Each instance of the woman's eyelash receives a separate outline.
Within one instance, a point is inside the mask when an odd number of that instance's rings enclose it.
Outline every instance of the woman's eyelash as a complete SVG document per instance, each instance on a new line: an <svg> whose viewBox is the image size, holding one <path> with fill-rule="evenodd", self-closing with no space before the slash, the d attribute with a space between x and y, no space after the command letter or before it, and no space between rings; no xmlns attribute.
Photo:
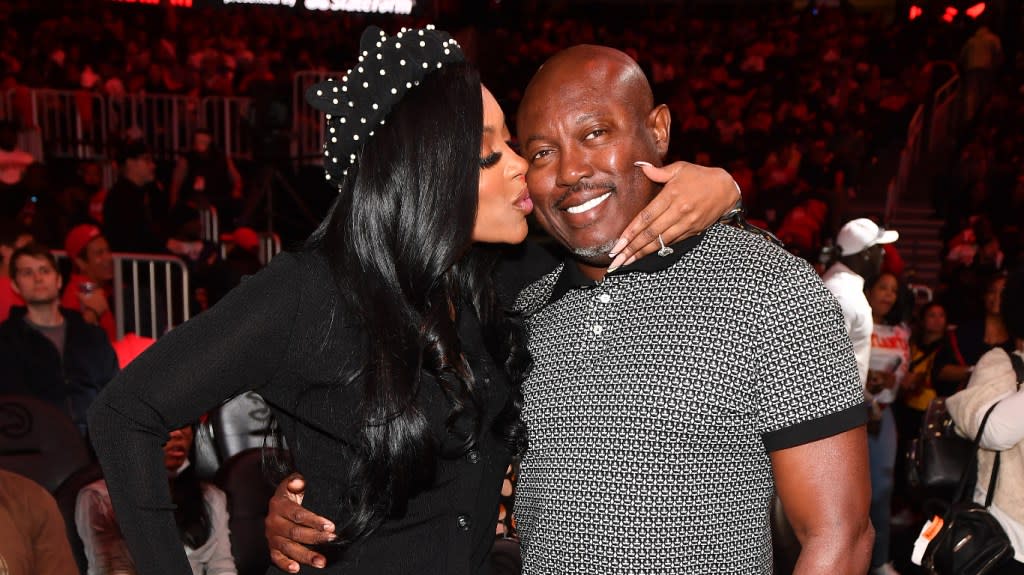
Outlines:
<svg viewBox="0 0 1024 575"><path fill-rule="evenodd" d="M497 164L500 160L503 155L499 152L493 152L487 156L480 158L480 166L483 170L491 167Z"/></svg>

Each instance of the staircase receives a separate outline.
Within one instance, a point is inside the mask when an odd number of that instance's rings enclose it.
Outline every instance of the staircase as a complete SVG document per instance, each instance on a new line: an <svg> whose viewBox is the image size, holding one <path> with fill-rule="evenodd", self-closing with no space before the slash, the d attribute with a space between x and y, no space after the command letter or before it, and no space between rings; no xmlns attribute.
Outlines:
<svg viewBox="0 0 1024 575"><path fill-rule="evenodd" d="M896 208L887 227L900 232L900 238L895 245L906 265L904 273L907 283L926 286L934 290L939 286L939 276L942 264L941 256L943 244L940 238L940 231L943 225L943 220L936 218L931 208L908 205Z"/></svg>

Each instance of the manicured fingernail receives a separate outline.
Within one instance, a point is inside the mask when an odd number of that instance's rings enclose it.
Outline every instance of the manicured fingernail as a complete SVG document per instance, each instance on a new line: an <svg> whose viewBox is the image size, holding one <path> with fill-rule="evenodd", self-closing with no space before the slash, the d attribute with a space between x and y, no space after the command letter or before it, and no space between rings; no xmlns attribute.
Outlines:
<svg viewBox="0 0 1024 575"><path fill-rule="evenodd" d="M608 268L607 272L613 272L623 265L625 258L625 254L618 254L612 262Z"/></svg>
<svg viewBox="0 0 1024 575"><path fill-rule="evenodd" d="M326 564L326 563L325 559L321 557L317 557L313 559L313 566L319 568L324 568Z"/></svg>
<svg viewBox="0 0 1024 575"><path fill-rule="evenodd" d="M637 259L636 255L632 256L622 265L630 265L636 261Z"/></svg>
<svg viewBox="0 0 1024 575"><path fill-rule="evenodd" d="M296 563L290 563L288 566L288 571L292 573L297 573L299 570L299 565Z"/></svg>
<svg viewBox="0 0 1024 575"><path fill-rule="evenodd" d="M628 242L625 238L619 238L608 254L609 256L614 258L626 246Z"/></svg>
<svg viewBox="0 0 1024 575"><path fill-rule="evenodd" d="M329 533L327 536L327 540L329 541L333 541L337 539L337 535L336 535L333 533Z"/></svg>
<svg viewBox="0 0 1024 575"><path fill-rule="evenodd" d="M643 166L650 167L655 167L651 163L643 161L635 161L632 165L639 167L645 167Z"/></svg>
<svg viewBox="0 0 1024 575"><path fill-rule="evenodd" d="M335 524L327 522L329 523L325 523L321 526L322 531L329 531L333 532L334 530L334 525Z"/></svg>

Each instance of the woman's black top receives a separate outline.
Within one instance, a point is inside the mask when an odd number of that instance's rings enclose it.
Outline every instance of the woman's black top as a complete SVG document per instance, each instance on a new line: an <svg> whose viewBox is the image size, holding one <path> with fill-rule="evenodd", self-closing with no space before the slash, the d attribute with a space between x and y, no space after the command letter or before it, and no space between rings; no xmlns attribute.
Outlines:
<svg viewBox="0 0 1024 575"><path fill-rule="evenodd" d="M161 448L171 430L185 425L228 398L250 389L260 393L274 409L297 468L308 481L303 506L342 525L339 503L346 488L346 473L359 422L356 415L362 391L361 382L339 383L345 370L362 362L362 334L347 311L340 308L326 258L316 253L280 254L260 273L247 279L217 305L166 335L125 369L104 391L90 411L90 431L106 476L118 519L140 573L187 575L191 573L175 527ZM330 564L325 572L352 574L486 574L486 559L493 540L501 481L511 456L500 440L487 430L509 396L508 380L483 347L480 327L474 315L461 310L458 329L463 351L483 392L483 426L476 449L453 458L439 459L435 484L410 500L405 515L385 521L373 534L351 547L341 560ZM424 385L419 398L440 444L445 442L449 405L436 386Z"/></svg>

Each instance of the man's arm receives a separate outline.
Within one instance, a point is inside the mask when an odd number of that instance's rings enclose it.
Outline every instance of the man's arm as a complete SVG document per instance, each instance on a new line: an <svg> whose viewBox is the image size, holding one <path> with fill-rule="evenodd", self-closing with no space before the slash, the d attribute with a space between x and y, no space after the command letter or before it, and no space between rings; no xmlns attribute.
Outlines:
<svg viewBox="0 0 1024 575"><path fill-rule="evenodd" d="M812 442L770 453L778 495L802 548L793 575L816 573L863 575L869 568L874 535L869 516L871 490L865 426L859 426L844 432Z"/></svg>
<svg viewBox="0 0 1024 575"><path fill-rule="evenodd" d="M335 539L333 522L309 511L301 506L305 488L305 483L302 475L295 473L281 481L271 499L265 523L265 533L270 551L271 560L277 568L290 573L298 573L301 564L318 568L324 568L327 562L324 556L305 546L327 543Z"/></svg>

